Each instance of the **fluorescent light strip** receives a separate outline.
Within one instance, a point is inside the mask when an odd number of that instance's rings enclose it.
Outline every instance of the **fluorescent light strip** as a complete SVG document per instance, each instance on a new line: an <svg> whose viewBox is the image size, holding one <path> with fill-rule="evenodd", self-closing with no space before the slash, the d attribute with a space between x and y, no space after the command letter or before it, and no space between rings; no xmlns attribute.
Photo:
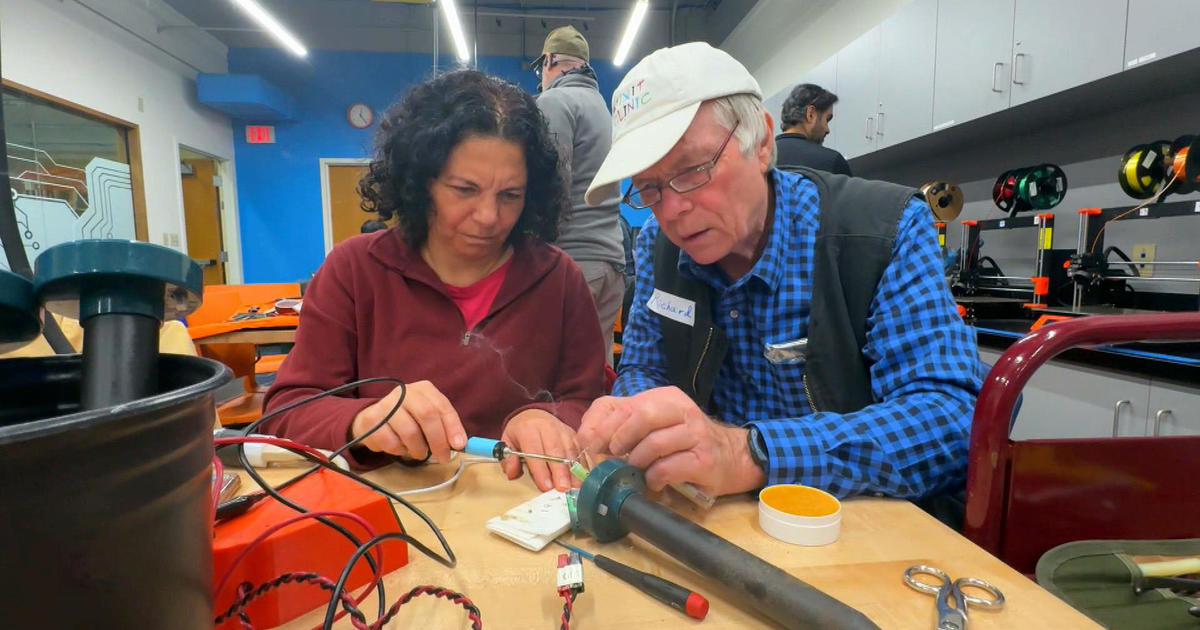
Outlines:
<svg viewBox="0 0 1200 630"><path fill-rule="evenodd" d="M298 39L293 35L272 15L254 0L233 0L234 4L253 19L288 50L299 57L306 57L308 52Z"/></svg>
<svg viewBox="0 0 1200 630"><path fill-rule="evenodd" d="M614 65L618 66L623 65L635 39L648 9L648 0L637 0L633 7L631 15L613 60Z"/></svg>
<svg viewBox="0 0 1200 630"><path fill-rule="evenodd" d="M470 54L454 0L438 0L438 4L442 7L444 15L449 27L457 52L459 60L464 63L470 60Z"/></svg>

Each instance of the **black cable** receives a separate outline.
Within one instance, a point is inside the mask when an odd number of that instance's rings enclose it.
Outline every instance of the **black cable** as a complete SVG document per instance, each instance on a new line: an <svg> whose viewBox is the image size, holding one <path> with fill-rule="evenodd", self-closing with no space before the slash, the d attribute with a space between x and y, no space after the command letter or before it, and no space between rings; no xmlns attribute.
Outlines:
<svg viewBox="0 0 1200 630"><path fill-rule="evenodd" d="M1128 255L1116 246L1110 246L1104 250L1103 257L1106 261L1110 254L1115 254L1126 262L1131 263L1128 267L1130 273L1135 276L1141 277L1140 271Z"/></svg>
<svg viewBox="0 0 1200 630"><path fill-rule="evenodd" d="M301 513L311 511L302 506L283 497L279 491L297 482L318 470L321 466L315 466L274 488L262 478L250 463L246 455L244 444L237 444L237 450L240 461L247 474L264 492L266 496L270 496L289 508ZM352 382L316 394L291 403L262 416L243 429L245 435L249 435L262 423L279 414L310 403L316 400L375 382L394 382L403 387L404 383L396 379L385 377L376 377ZM357 547L363 543L346 528L325 517L317 517L316 520L336 531ZM381 423L334 453L336 455L360 441L385 424L399 408L405 398L406 390L400 397L397 403ZM385 613L385 593L382 581L378 584L379 594L379 617ZM262 499L255 499L235 508L227 509L226 517L231 509L235 515L243 512ZM377 567L374 558L368 556L367 563L373 572L381 571L382 567ZM393 508L398 524L402 527L398 516Z"/></svg>
<svg viewBox="0 0 1200 630"><path fill-rule="evenodd" d="M322 630L331 630L340 595L345 590L345 585L356 562L374 546L389 540L400 540L419 548L425 547L410 536L402 532L390 532L375 536L357 549L347 562L334 588L333 594L327 606L325 618L322 626ZM427 551L422 551L428 556L440 562L449 568L453 568L455 561L452 551L446 546L439 530L434 528L435 532L443 542L445 549L450 557L451 565L444 562L438 557ZM418 514L424 518L423 514L413 508Z"/></svg>
<svg viewBox="0 0 1200 630"><path fill-rule="evenodd" d="M417 516L431 529L446 554L444 558L419 541L401 532L404 539L426 556L449 568L456 567L456 557L441 531L432 520L418 508L402 496L396 494L384 487L351 471L344 470L331 462L322 460L301 449L279 443L278 447L297 454L314 463L321 468L325 468L351 479L384 495L393 501L402 504ZM291 501L278 495L269 484L265 484L264 491L286 505L294 505Z"/></svg>
<svg viewBox="0 0 1200 630"><path fill-rule="evenodd" d="M0 247L4 250L9 270L28 279L33 278L33 269L28 259L21 236L11 192L11 184L7 159L0 159ZM46 310L43 320L43 335L56 354L73 354L75 351L50 313ZM0 105L0 147L7 147L4 124L3 107Z"/></svg>
<svg viewBox="0 0 1200 630"><path fill-rule="evenodd" d="M352 472L344 470L331 463L322 461L303 451L279 445L286 450L291 450L318 465L285 482L280 487L294 483L320 468L327 468L373 489L389 498L389 506L401 532L400 537L426 556L450 568L456 567L456 558L444 536L434 522L413 504L383 487ZM401 393L395 405L382 420L361 435L334 451L333 455L338 455L357 444L385 425L402 405L407 393L403 381L388 377L374 377L345 384L299 400L264 415L243 430L247 435L264 422L277 415L319 399L372 383L381 382L396 383L401 389ZM447 556L441 556L419 541L403 533L404 525L392 502L399 502L420 518L431 529ZM310 511L284 497L254 470L245 454L244 444L237 444L239 457L248 474L265 493L285 505L301 513ZM379 584L379 617L384 615L385 595L381 580ZM323 517L317 517L319 521L337 529L345 529ZM344 535L362 548L360 543L348 532L342 531ZM368 563L374 571L373 559L367 555ZM331 604L337 600L337 590Z"/></svg>

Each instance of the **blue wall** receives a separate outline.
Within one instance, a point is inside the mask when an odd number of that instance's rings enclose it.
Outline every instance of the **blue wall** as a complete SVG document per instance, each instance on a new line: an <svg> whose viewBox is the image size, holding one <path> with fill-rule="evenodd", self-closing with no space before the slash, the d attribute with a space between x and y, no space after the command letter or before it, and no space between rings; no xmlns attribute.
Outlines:
<svg viewBox="0 0 1200 630"><path fill-rule="evenodd" d="M299 61L279 49L229 49L229 73L258 74L295 99L295 121L275 123L276 144L246 144L244 126L258 121L234 120L236 176L245 282L294 281L309 277L324 260L324 246L319 159L370 157L376 125L362 131L349 126L345 117L347 106L362 101L376 111L376 118L413 83L428 78L432 69L432 55L418 54L312 51L306 60ZM520 58L488 57L480 58L479 69L510 80L533 92L538 81L531 72L522 70ZM596 72L606 100L625 73L604 60L596 60ZM641 226L647 212L624 208L632 225ZM454 59L442 56L438 67L443 70L453 67Z"/></svg>

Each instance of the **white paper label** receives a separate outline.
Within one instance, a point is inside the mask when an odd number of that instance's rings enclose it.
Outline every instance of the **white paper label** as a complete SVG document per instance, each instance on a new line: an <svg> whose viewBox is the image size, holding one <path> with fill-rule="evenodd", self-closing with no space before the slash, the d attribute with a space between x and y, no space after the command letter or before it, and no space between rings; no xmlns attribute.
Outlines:
<svg viewBox="0 0 1200 630"><path fill-rule="evenodd" d="M1149 168L1156 156L1156 152L1151 151L1147 151L1145 158L1143 159L1142 166L1144 168Z"/></svg>
<svg viewBox="0 0 1200 630"><path fill-rule="evenodd" d="M1194 212L1196 213L1200 213L1200 201L1197 201L1194 206Z"/></svg>
<svg viewBox="0 0 1200 630"><path fill-rule="evenodd" d="M1138 58L1137 60L1138 64L1147 62L1156 58L1156 52L1151 52Z"/></svg>
<svg viewBox="0 0 1200 630"><path fill-rule="evenodd" d="M583 573L581 564L575 564L562 567L557 569L557 588L565 588L583 583Z"/></svg>
<svg viewBox="0 0 1200 630"><path fill-rule="evenodd" d="M651 311L668 318L690 326L694 326L695 316L695 302L666 292L656 288L648 300L647 305Z"/></svg>
<svg viewBox="0 0 1200 630"><path fill-rule="evenodd" d="M949 120L936 125L932 129L933 131L937 131L944 128L951 126L955 124L955 120Z"/></svg>
<svg viewBox="0 0 1200 630"><path fill-rule="evenodd" d="M1037 187L1036 182L1030 182L1029 187L1029 196L1037 196Z"/></svg>
<svg viewBox="0 0 1200 630"><path fill-rule="evenodd" d="M998 225L1000 228L1004 228L1006 225L1006 220L1001 220Z"/></svg>
<svg viewBox="0 0 1200 630"><path fill-rule="evenodd" d="M1143 208L1139 210L1139 217L1145 217L1149 215L1149 208Z"/></svg>

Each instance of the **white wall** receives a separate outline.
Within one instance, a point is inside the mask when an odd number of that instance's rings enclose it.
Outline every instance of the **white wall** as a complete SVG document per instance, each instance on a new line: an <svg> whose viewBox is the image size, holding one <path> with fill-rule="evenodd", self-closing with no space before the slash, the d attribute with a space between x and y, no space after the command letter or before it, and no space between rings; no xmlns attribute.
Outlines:
<svg viewBox="0 0 1200 630"><path fill-rule="evenodd" d="M852 41L892 15L911 0L760 0L722 43L720 47L742 62L756 78L765 97L770 96L794 83L798 77L835 54ZM930 33L914 33L913 37L934 36Z"/></svg>
<svg viewBox="0 0 1200 630"><path fill-rule="evenodd" d="M7 79L139 125L149 241L186 250L178 155L179 143L227 161L234 158L232 127L227 117L196 102L194 78L198 72L227 72L227 48L213 37L196 29L170 29L159 32L158 26L187 24L187 20L159 0L4 0L0 5L0 74ZM230 254L230 282L240 282L241 265L234 195L226 197L226 246Z"/></svg>

